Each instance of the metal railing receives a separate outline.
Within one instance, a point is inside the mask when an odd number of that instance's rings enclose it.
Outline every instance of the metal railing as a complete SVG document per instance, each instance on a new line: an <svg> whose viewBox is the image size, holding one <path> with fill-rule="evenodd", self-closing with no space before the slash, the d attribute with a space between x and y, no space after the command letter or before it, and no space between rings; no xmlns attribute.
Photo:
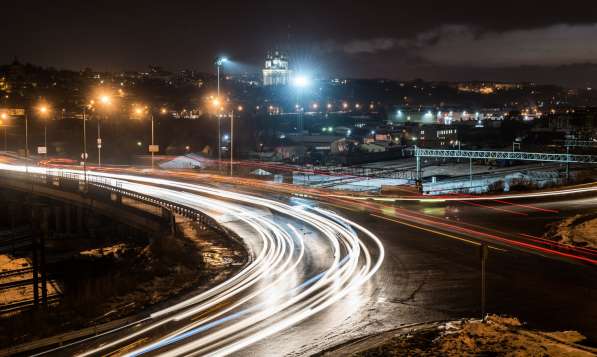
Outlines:
<svg viewBox="0 0 597 357"><path fill-rule="evenodd" d="M122 182L111 178L89 174L85 176L81 173L67 172L60 170L50 169L45 173L30 173L0 170L0 175L14 177L34 183L49 185L72 191L77 191L83 194L91 194L90 190L99 190L108 193L114 193L123 197L127 197L148 204L166 209L172 212L193 220L197 222L200 228L204 230L209 229L221 235L240 241L239 237L234 233L222 226L214 219L198 209L189 207L184 205L122 188Z"/></svg>

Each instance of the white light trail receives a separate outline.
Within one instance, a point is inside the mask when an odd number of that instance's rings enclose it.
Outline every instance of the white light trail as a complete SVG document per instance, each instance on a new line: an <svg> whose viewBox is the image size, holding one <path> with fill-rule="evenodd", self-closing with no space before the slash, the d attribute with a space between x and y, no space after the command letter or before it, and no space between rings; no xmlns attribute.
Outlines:
<svg viewBox="0 0 597 357"><path fill-rule="evenodd" d="M263 198L195 184L142 176L88 171L88 175L101 177L111 185L196 209L214 217L223 216L234 218L222 224L242 238L251 253L251 262L232 278L202 293L152 313L148 322L126 334L121 331L108 342L85 351L80 356L110 353L126 344L149 336L149 342L125 355L136 356L151 352L166 356L204 354L221 356L235 352L311 317L343 298L367 282L380 267L384 258L384 249L379 239L365 228L332 212L317 208L297 207ZM82 180L84 174L77 170L28 167L30 173L76 175ZM0 170L24 172L26 167L0 164ZM307 239L299 229L307 229L313 232ZM309 276L305 274L309 267L317 272ZM272 216L261 214L264 210L272 212ZM165 335L159 335L158 331L168 331Z"/></svg>

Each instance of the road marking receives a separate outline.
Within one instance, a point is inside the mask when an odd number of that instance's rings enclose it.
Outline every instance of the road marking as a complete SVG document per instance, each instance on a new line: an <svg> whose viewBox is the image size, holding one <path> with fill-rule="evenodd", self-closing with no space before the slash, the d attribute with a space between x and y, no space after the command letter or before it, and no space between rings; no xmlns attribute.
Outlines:
<svg viewBox="0 0 597 357"><path fill-rule="evenodd" d="M396 223L404 225L417 229L427 231L432 233L461 241L470 244L477 246L481 246L481 243L473 241L442 232L427 228L408 223L394 219L374 214L371 214L372 216L386 220ZM489 248L497 251L506 252L507 250L491 246Z"/></svg>
<svg viewBox="0 0 597 357"><path fill-rule="evenodd" d="M477 203L470 202L466 200L459 200L457 202L488 209L497 210L495 211L500 211L512 214L524 216L528 216L528 214L520 212L514 211L509 210L497 207L489 206Z"/></svg>

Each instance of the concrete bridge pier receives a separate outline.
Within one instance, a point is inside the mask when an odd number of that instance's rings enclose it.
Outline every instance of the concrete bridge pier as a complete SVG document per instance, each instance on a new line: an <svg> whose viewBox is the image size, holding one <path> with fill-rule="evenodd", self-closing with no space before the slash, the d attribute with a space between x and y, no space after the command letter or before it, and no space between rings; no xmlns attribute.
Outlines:
<svg viewBox="0 0 597 357"><path fill-rule="evenodd" d="M65 232L68 234L72 234L73 230L72 229L72 216L71 205L69 204L65 204L63 208L64 208L65 228Z"/></svg>
<svg viewBox="0 0 597 357"><path fill-rule="evenodd" d="M59 205L54 205L53 209L54 213L54 217L55 231L57 233L63 233L63 224L62 224L64 220L62 207Z"/></svg>
<svg viewBox="0 0 597 357"><path fill-rule="evenodd" d="M84 233L84 224L85 210L84 208L80 206L76 206L77 227L77 233L81 234Z"/></svg>

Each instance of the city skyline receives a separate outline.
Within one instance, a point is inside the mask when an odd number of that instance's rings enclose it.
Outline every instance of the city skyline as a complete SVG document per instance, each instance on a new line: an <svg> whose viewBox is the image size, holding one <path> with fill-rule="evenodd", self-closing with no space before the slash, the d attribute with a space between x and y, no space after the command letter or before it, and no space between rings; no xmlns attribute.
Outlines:
<svg viewBox="0 0 597 357"><path fill-rule="evenodd" d="M339 2L288 4L272 2L245 3L232 1L225 4L200 4L178 1L162 4L149 4L133 1L123 3L105 2L94 7L65 0L54 3L50 8L38 1L9 5L8 12L14 14L0 24L0 29L6 35L0 61L8 64L15 56L23 62L69 69L93 68L102 71L142 70L149 65L158 65L175 70L190 68L212 73L214 58L224 54L236 59L242 72L259 72L267 51L278 48L288 52L295 64L326 77L383 78L406 80L415 79L455 81L476 80L521 81L558 84L570 87L591 87L597 83L597 46L593 40L597 34L597 12L586 2L580 1L547 7L535 2L516 3L508 2L480 7L468 1L448 5L425 2L414 4L396 4L384 1L346 5Z"/></svg>

